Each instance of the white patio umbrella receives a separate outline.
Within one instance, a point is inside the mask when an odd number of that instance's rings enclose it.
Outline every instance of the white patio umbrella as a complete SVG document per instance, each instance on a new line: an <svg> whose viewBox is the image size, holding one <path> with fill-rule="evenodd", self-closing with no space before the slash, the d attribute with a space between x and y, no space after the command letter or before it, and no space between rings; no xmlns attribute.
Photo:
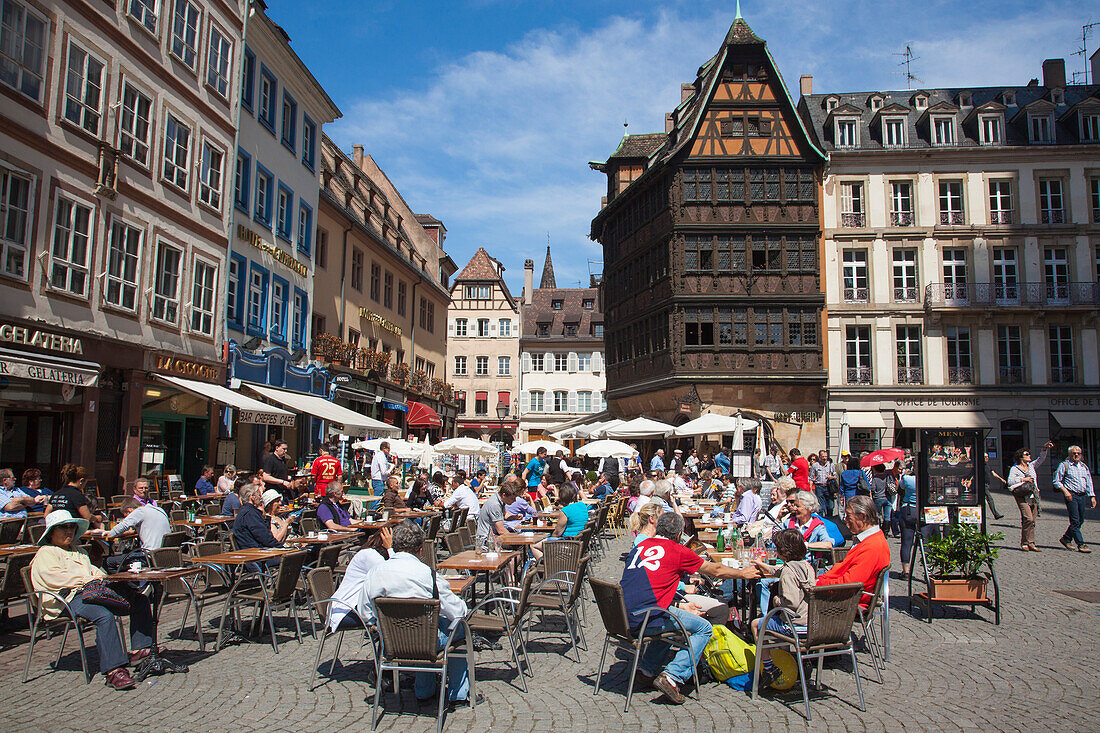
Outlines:
<svg viewBox="0 0 1100 733"><path fill-rule="evenodd" d="M722 415L715 413L708 413L675 428L671 435L675 437L686 437L710 435L721 435L735 433L737 425L737 417ZM750 430L758 426L757 422L746 418L742 418L742 427Z"/></svg>
<svg viewBox="0 0 1100 733"><path fill-rule="evenodd" d="M382 442L387 442L390 447L392 455L402 459L413 459L421 456L425 446L421 443L414 443L398 439L392 439L376 438L364 441L358 441L352 444L353 449L375 451L379 450Z"/></svg>
<svg viewBox="0 0 1100 733"><path fill-rule="evenodd" d="M738 414L735 419L735 425L732 443L732 450L744 450L744 431L745 427L743 418Z"/></svg>
<svg viewBox="0 0 1100 733"><path fill-rule="evenodd" d="M513 452L521 453L525 455L531 455L537 453L538 449L542 447L546 448L548 454L553 455L559 450L567 454L571 453L568 447L559 443L543 439L536 439L513 447Z"/></svg>
<svg viewBox="0 0 1100 733"><path fill-rule="evenodd" d="M580 448L576 452L578 456L600 458L629 458L634 455L634 450L628 444L614 440L599 440L586 444Z"/></svg>
<svg viewBox="0 0 1100 733"><path fill-rule="evenodd" d="M442 441L433 447L434 453L463 455L497 456L500 451L496 446L478 439L465 437L460 437Z"/></svg>
<svg viewBox="0 0 1100 733"><path fill-rule="evenodd" d="M417 467L424 469L431 469L433 463L435 458L435 452L429 440L426 436L425 439L419 444L422 448L420 455L420 461Z"/></svg>
<svg viewBox="0 0 1100 733"><path fill-rule="evenodd" d="M605 431L613 427L623 424L625 421L621 419L615 418L609 421L594 423L588 426L583 426L577 437L588 439L597 439L605 436Z"/></svg>
<svg viewBox="0 0 1100 733"><path fill-rule="evenodd" d="M759 453L761 459L768 454L765 445L764 430L763 425L758 423L757 425L756 440L756 449ZM749 422L755 422L754 420Z"/></svg>
<svg viewBox="0 0 1100 733"><path fill-rule="evenodd" d="M612 438L639 438L662 437L674 429L672 425L645 417L639 417L602 431L603 437Z"/></svg>

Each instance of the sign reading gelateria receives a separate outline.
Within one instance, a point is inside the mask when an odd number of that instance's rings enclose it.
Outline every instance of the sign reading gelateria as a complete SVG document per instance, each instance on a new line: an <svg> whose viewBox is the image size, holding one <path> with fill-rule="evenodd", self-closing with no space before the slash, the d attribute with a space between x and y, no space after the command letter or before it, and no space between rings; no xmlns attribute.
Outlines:
<svg viewBox="0 0 1100 733"><path fill-rule="evenodd" d="M74 387L87 387L94 386L98 377L98 373L90 370L45 364L38 364L29 360L13 359L0 359L0 377L12 377L59 384Z"/></svg>
<svg viewBox="0 0 1100 733"><path fill-rule="evenodd" d="M360 307L359 312L360 318L366 320L378 323L381 328L394 334L400 336L402 332L400 327L399 327L391 321L373 312L366 308Z"/></svg>
<svg viewBox="0 0 1100 733"><path fill-rule="evenodd" d="M82 343L80 339L5 323L0 325L0 342L5 342L18 344L56 351L68 354L83 355Z"/></svg>
<svg viewBox="0 0 1100 733"><path fill-rule="evenodd" d="M204 364L168 355L157 355L155 359L155 370L162 371L187 377L200 378L207 381L217 381L220 375L220 371L218 367Z"/></svg>
<svg viewBox="0 0 1100 733"><path fill-rule="evenodd" d="M257 248L272 255L274 260L294 271L301 276L306 276L308 271L307 267L290 254L279 248L265 241L256 233L239 223L237 232L238 238L251 244Z"/></svg>

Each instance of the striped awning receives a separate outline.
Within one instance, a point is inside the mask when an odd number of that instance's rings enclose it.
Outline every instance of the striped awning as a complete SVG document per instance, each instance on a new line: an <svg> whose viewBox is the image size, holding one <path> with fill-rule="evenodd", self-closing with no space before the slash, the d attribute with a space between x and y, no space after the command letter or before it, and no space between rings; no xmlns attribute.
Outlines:
<svg viewBox="0 0 1100 733"><path fill-rule="evenodd" d="M407 427L442 427L442 420L436 411L430 407L422 403L410 400L406 403L408 407L408 413L406 423Z"/></svg>

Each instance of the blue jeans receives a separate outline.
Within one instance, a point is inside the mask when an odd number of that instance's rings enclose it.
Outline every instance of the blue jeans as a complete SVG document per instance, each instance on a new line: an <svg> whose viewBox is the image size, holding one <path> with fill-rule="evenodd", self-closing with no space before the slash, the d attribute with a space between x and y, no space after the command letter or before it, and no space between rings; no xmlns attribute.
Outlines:
<svg viewBox="0 0 1100 733"><path fill-rule="evenodd" d="M712 634L712 625L706 619L675 607L670 607L667 611L681 621L689 636L689 648L680 648L673 658L663 669L664 673L676 683L681 684L692 678L692 671L698 664L704 649ZM640 668L647 674L653 673L660 668L668 654L670 646L667 642L656 641L649 644L639 663ZM650 621L646 629L646 635L654 635L672 630L679 631L679 626L668 617Z"/></svg>
<svg viewBox="0 0 1100 733"><path fill-rule="evenodd" d="M447 690L448 700L459 701L469 699L469 687L468 664L466 658L452 658L448 661L447 672ZM424 700L432 697L438 688L440 679L436 673L416 672L414 676L414 695L419 700ZM441 618L438 636L438 648L442 650L447 640L449 628L444 626L445 620ZM464 638L464 633L460 632L455 637L456 641Z"/></svg>
<svg viewBox="0 0 1100 733"><path fill-rule="evenodd" d="M1064 542L1074 541L1079 547L1085 545L1081 530L1085 517L1085 513L1091 502L1090 497L1083 493L1071 493L1071 499L1066 501L1069 520L1069 526L1061 539Z"/></svg>
<svg viewBox="0 0 1100 733"><path fill-rule="evenodd" d="M815 486L815 494L819 503L819 510L823 516L834 516L834 498L827 486Z"/></svg>
<svg viewBox="0 0 1100 733"><path fill-rule="evenodd" d="M127 664L129 660L122 646L115 620L116 616L102 606L81 601L78 593L69 604L76 615L93 623L96 628L96 644L100 662L100 671L104 674ZM131 649L136 650L151 647L153 621L150 603L148 598L127 588L121 589L116 586L112 586L131 603L130 623Z"/></svg>
<svg viewBox="0 0 1100 733"><path fill-rule="evenodd" d="M891 499L875 500L875 507L879 510L882 517L882 526L888 526L891 521L893 505Z"/></svg>
<svg viewBox="0 0 1100 733"><path fill-rule="evenodd" d="M385 489L385 482L381 480L374 480L372 479L371 483L372 489L374 493L379 494L384 493Z"/></svg>
<svg viewBox="0 0 1100 733"><path fill-rule="evenodd" d="M759 608L761 616L765 615L770 609L771 586L779 581L776 576L771 578L761 578L758 582Z"/></svg>

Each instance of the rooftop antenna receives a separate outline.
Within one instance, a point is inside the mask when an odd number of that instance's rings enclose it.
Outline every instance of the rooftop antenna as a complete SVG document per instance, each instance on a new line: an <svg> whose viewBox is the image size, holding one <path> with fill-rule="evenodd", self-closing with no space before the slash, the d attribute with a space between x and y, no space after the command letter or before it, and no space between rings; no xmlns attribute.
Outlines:
<svg viewBox="0 0 1100 733"><path fill-rule="evenodd" d="M912 82L916 81L923 84L923 80L913 74L911 68L912 63L918 60L921 57L915 57L911 49L911 45L907 44L904 53L895 53L894 56L905 59L897 65L904 66L905 70L904 74L906 78L907 89L912 89Z"/></svg>
<svg viewBox="0 0 1100 733"><path fill-rule="evenodd" d="M1093 22L1082 26L1081 37L1081 47L1070 55L1081 55L1083 62L1083 72L1073 72L1072 81L1076 84L1079 74L1083 79L1083 84L1089 84L1089 61L1087 51L1087 40L1094 27L1100 26L1100 22Z"/></svg>

